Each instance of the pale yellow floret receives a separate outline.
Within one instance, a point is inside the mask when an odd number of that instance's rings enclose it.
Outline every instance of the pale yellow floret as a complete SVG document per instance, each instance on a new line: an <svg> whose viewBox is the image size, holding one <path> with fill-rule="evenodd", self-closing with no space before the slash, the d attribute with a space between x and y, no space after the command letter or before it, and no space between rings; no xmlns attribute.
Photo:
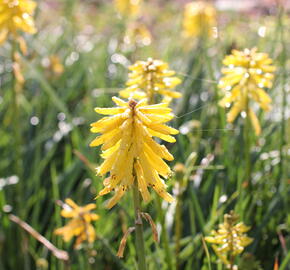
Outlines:
<svg viewBox="0 0 290 270"><path fill-rule="evenodd" d="M91 147L95 147L105 143L107 141L111 141L109 140L117 137L115 136L118 136L120 132L120 130L116 129L114 129L107 133L104 133L104 134L98 137L94 140L92 141L90 145Z"/></svg>
<svg viewBox="0 0 290 270"><path fill-rule="evenodd" d="M115 97L112 97L113 102L117 105L123 107L127 107L127 102L119 98L114 96Z"/></svg>
<svg viewBox="0 0 290 270"><path fill-rule="evenodd" d="M146 136L145 141L148 146L155 152L159 153L160 157L161 157L169 161L172 161L174 158L169 152L165 146L164 145L160 145L153 140L153 139L148 136Z"/></svg>
<svg viewBox="0 0 290 270"><path fill-rule="evenodd" d="M167 135L171 134L175 135L179 133L179 131L175 129L165 125L161 124L151 124L150 127L150 129L160 132L162 132L162 133Z"/></svg>
<svg viewBox="0 0 290 270"><path fill-rule="evenodd" d="M147 202L148 201L150 200L150 194L147 188L147 186L143 171L142 167L139 160L136 160L136 162L134 166L136 172L138 183L143 200Z"/></svg>
<svg viewBox="0 0 290 270"><path fill-rule="evenodd" d="M144 144L144 154L151 165L152 169L153 168L161 175L165 178L167 178L171 171L169 167L162 159L162 158L153 151L151 149L148 145Z"/></svg>
<svg viewBox="0 0 290 270"><path fill-rule="evenodd" d="M152 130L149 127L148 130L149 134L153 136L158 137L163 140L168 142L172 143L176 142L176 139L173 137L169 135L163 134L163 133Z"/></svg>
<svg viewBox="0 0 290 270"><path fill-rule="evenodd" d="M149 184L158 194L160 196L167 201L170 202L174 201L173 197L168 193L166 191L166 186L163 180L161 179L156 171L151 169L151 165L148 161L148 160L144 154L145 153L140 153L140 162L142 165L143 170L145 177L147 180Z"/></svg>
<svg viewBox="0 0 290 270"><path fill-rule="evenodd" d="M256 115L252 109L249 109L249 116L254 129L256 134L259 135L261 134L261 129L259 121Z"/></svg>
<svg viewBox="0 0 290 270"><path fill-rule="evenodd" d="M107 115L111 115L123 113L125 110L125 108L95 108L95 112L99 113L100 114Z"/></svg>
<svg viewBox="0 0 290 270"><path fill-rule="evenodd" d="M121 125L124 120L121 116L122 115L117 115L114 117L104 117L102 120L91 124L92 128L91 127L91 132L96 133L102 133L107 132L113 129L114 129L120 125Z"/></svg>

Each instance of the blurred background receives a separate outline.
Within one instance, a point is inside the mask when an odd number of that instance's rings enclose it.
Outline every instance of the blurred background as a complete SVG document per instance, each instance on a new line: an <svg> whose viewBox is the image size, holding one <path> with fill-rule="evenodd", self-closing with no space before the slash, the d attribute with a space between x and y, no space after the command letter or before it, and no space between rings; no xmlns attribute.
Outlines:
<svg viewBox="0 0 290 270"><path fill-rule="evenodd" d="M131 193L127 193L113 209L108 210L103 206L110 195L93 200L103 186L101 179L94 170L102 161L99 148L89 148L89 144L95 136L90 133L90 124L101 117L94 112L94 107L113 107L111 98L124 88L128 77L128 66L139 60L145 60L149 57L164 60L183 82L175 90L182 93L182 98L173 101L171 105L176 116L170 125L180 130L176 144L164 143L176 159L169 164L173 171L172 177L167 180L168 190L177 200L178 204L156 203L156 198L143 206L155 222L160 239L159 245L154 243L150 226L145 224L145 234L148 269L226 269L210 246L201 240L223 221L223 215L234 208L243 222L252 228L247 234L254 240L237 259L239 270L290 270L289 199L290 170L289 94L290 52L290 1L258 0L209 1L216 13L213 26L197 25L189 36L184 28L184 9L189 0L147 0L138 2L137 9L107 0L39 0L34 15L36 34L20 33L28 47L25 54L20 52L17 61L19 68L18 79L15 73L12 41L8 38L0 48L0 270L15 269L136 269L134 235L129 236L123 259L119 259L116 255L123 234L134 222ZM252 165L251 190L246 189L249 184L244 177L244 165L243 118L239 117L233 124L226 123L226 110L218 105L221 96L217 86L221 75L222 59L234 49L254 48L269 54L277 68L273 87L266 90L274 102L271 112L257 111L263 131L260 136L250 133L252 144L250 156ZM62 203L66 198L72 198L79 206L94 202L98 207L94 210L101 218L93 223L97 236L93 244L84 243L80 249L74 249L74 240L65 243L61 237L54 234L54 230L68 223L61 215ZM60 258L39 240L39 236L26 230L30 226L61 251L66 251L70 261ZM243 183L242 190L237 190L237 183Z"/></svg>

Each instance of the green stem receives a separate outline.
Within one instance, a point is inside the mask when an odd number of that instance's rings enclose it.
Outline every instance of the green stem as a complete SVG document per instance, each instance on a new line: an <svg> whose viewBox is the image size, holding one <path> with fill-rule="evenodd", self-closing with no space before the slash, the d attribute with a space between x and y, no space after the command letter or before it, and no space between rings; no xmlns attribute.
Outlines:
<svg viewBox="0 0 290 270"><path fill-rule="evenodd" d="M284 9L282 5L278 8L280 8L279 17L279 25L280 39L282 46L282 51L280 57L280 62L282 74L281 82L282 96L282 112L281 110L282 117L281 121L280 142L279 150L280 154L279 173L279 174L278 178L280 183L280 179L284 179L284 161L285 157L283 151L284 146L286 143L286 129L285 125L286 121L286 108L287 104L286 85L286 69L287 53L286 44L284 36L284 18ZM283 191L286 191L285 185L285 181L283 180L281 181L282 185L281 186ZM287 193L282 192L285 194Z"/></svg>
<svg viewBox="0 0 290 270"><path fill-rule="evenodd" d="M234 227L233 220L234 218L232 214L231 213L231 218L228 219L230 231L229 236L230 236L229 243L230 254L229 258L230 262L230 270L233 270L234 268L234 263L235 259L234 252L234 244L233 229L232 231L233 225ZM248 110L248 107L247 108Z"/></svg>
<svg viewBox="0 0 290 270"><path fill-rule="evenodd" d="M85 217L82 217L82 221L85 228L86 238L87 238L86 241L86 246L85 250L86 254L86 260L85 265L86 263L86 269L93 270L93 266L91 262L90 264L90 260L91 254L90 256L92 249L90 245L89 238L88 226L86 225L88 225L85 219L83 218Z"/></svg>
<svg viewBox="0 0 290 270"><path fill-rule="evenodd" d="M137 259L138 266L138 270L145 270L147 269L145 255L145 248L143 232L143 223L140 215L141 209L141 205L140 196L138 188L136 181L133 182L135 182L133 186L133 197L135 216L135 222L136 242L135 240L136 245Z"/></svg>
<svg viewBox="0 0 290 270"><path fill-rule="evenodd" d="M233 270L234 269L234 265L235 257L232 255L231 254L230 261L230 270Z"/></svg>
<svg viewBox="0 0 290 270"><path fill-rule="evenodd" d="M216 82L216 79L214 69L212 65L214 63L208 54L208 50L207 45L205 38L201 41L202 55L205 60L206 69L207 69L209 77L212 82ZM223 129L225 126L226 125L225 120L225 113L224 109L220 106L217 106L218 114L219 118L219 127L217 128ZM217 84L213 84L212 87L214 90L214 101L213 99L214 104L218 104L219 98L219 91L218 86Z"/></svg>
<svg viewBox="0 0 290 270"><path fill-rule="evenodd" d="M252 168L251 163L251 158L250 154L251 150L251 145L250 132L251 126L249 115L249 100L247 97L246 104L246 116L244 130L244 134L245 152L245 181L247 181L249 189L250 191L251 187L251 172Z"/></svg>
<svg viewBox="0 0 290 270"><path fill-rule="evenodd" d="M175 217L175 248L176 266L176 270L178 270L180 262L179 261L180 243L182 231L182 225L181 206L182 200L181 188L179 185L179 193L177 197L177 201Z"/></svg>
<svg viewBox="0 0 290 270"><path fill-rule="evenodd" d="M251 125L249 117L249 108L248 99L246 96L246 109L245 107L246 117L244 123L243 132L244 154L245 163L244 164L245 174L240 177L240 175L238 180L237 187L237 188L239 196L238 202L236 205L236 210L241 217L243 220L246 213L245 210L244 199L245 193L243 185L243 183L247 183L248 185L248 191L251 191L251 171L252 169L250 152L251 150L251 143L250 139Z"/></svg>
<svg viewBox="0 0 290 270"><path fill-rule="evenodd" d="M21 187L22 185L22 178L21 180L23 170L21 152L21 135L20 130L21 130L19 110L19 94L16 87L16 80L15 76L14 71L12 71L11 76L11 85L13 97L12 105L13 115L13 125L12 123L13 128L15 147L15 152L14 169L15 173L19 178L19 182L17 185L15 200L16 205L21 205L22 203L22 195L21 197L22 192L23 192ZM15 41L11 39L11 57L12 65L14 62L14 55L17 50L17 45ZM19 215L21 218L23 211L23 207L19 207L20 211Z"/></svg>
<svg viewBox="0 0 290 270"><path fill-rule="evenodd" d="M169 270L173 269L172 258L170 250L169 241L166 227L165 222L165 216L163 210L162 212L162 207L161 205L162 201L160 197L158 196L156 199L157 203L157 207L159 219L161 224L162 231L161 236L162 243L165 250L165 256L167 264L167 269Z"/></svg>
<svg viewBox="0 0 290 270"><path fill-rule="evenodd" d="M22 197L23 191L23 167L21 151L22 142L21 135L21 126L19 110L19 92L16 86L16 79L13 68L11 74L11 80L12 102L12 124L14 143L14 159L13 163L14 167L13 167L15 175L17 175L19 181L16 186L15 191L15 196L13 196L13 202L15 205L15 209L18 209L18 214L22 219L24 216L25 208L21 206L23 206L23 195ZM19 241L21 248L22 253L17 253L19 257L19 262L23 265L23 269L29 269L29 263L27 255L28 251L24 244L26 236L22 231L16 233L16 241ZM13 66L15 58L14 56L17 50L17 44L15 40L11 38L11 61Z"/></svg>

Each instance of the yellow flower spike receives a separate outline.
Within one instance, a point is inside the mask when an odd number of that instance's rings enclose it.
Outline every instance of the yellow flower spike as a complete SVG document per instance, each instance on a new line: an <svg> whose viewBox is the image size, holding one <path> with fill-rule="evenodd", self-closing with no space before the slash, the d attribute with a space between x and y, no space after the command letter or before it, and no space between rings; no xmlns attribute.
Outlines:
<svg viewBox="0 0 290 270"><path fill-rule="evenodd" d="M233 264L233 258L243 252L244 248L250 244L254 240L248 237L245 233L251 229L242 222L237 223L239 217L232 211L228 214L224 214L224 223L219 224L219 228L216 232L214 229L211 233L212 236L205 237L205 240L209 243L213 244L213 248L218 257L223 261L223 263L227 265L231 263Z"/></svg>
<svg viewBox="0 0 290 270"><path fill-rule="evenodd" d="M130 17L138 15L142 1L140 0L115 0L114 5L115 3L116 10L123 16Z"/></svg>
<svg viewBox="0 0 290 270"><path fill-rule="evenodd" d="M122 197L125 193L136 181L140 192L144 201L150 201L150 195L147 187L152 187L158 194L168 202L172 202L173 198L170 194L166 192L166 185L160 176L166 179L171 173L169 166L162 159L173 160L173 156L168 151L164 145L159 145L152 137L158 137L173 143L176 140L170 135L179 133L179 131L164 124L174 118L171 109L164 104L147 105L145 99L138 102L131 99L127 102L113 96L113 101L120 107L110 108L96 108L95 111L101 114L109 115L92 124L93 128L97 126L97 132L101 134L89 145L93 147L103 144L102 149L102 156L105 160L99 167L96 172L100 175L104 175L109 172L110 176L103 181L104 189L100 191L98 196L102 196L114 190L115 194L110 200L107 205L108 208L113 207Z"/></svg>
<svg viewBox="0 0 290 270"><path fill-rule="evenodd" d="M18 34L17 32L18 30L32 34L36 33L36 29L34 25L33 14L36 7L36 3L31 0L1 0L0 3L0 43L4 42L7 38L10 33L13 37L17 39ZM24 48L23 42L21 45Z"/></svg>
<svg viewBox="0 0 290 270"><path fill-rule="evenodd" d="M171 90L181 83L181 79L172 76L176 73L168 68L168 64L160 60L155 60L151 58L148 58L147 61L138 61L133 65L129 67L130 72L128 77L127 88L123 90L119 93L121 97L128 98L133 98L139 100L146 98L149 98L149 103L156 93L162 96L167 97L166 103L170 102L172 98L181 98L181 93Z"/></svg>
<svg viewBox="0 0 290 270"><path fill-rule="evenodd" d="M216 17L216 10L213 5L204 1L197 1L189 3L185 6L183 24L184 35L187 37L199 37L204 35L209 36L213 36L213 27L217 26Z"/></svg>
<svg viewBox="0 0 290 270"><path fill-rule="evenodd" d="M222 63L228 67L223 68L221 72L225 75L220 79L218 87L224 92L224 96L218 104L223 107L228 107L232 106L227 116L227 122L233 122L241 112L248 112L245 117L249 117L256 135L260 135L261 129L258 118L253 110L249 106L250 101L255 101L263 110L267 111L271 109L271 104L272 100L263 88L271 88L274 76L273 73L276 69L272 64L272 59L270 59L266 53L259 53L256 48L250 49L252 50L246 49L243 51L233 50L231 55L226 56Z"/></svg>
<svg viewBox="0 0 290 270"><path fill-rule="evenodd" d="M71 219L66 226L57 229L53 232L57 235L62 235L65 242L70 241L72 237L76 236L77 237L75 245L75 248L79 249L82 242L86 241L89 243L93 243L96 237L95 230L91 222L99 219L98 215L90 211L96 208L96 204L89 204L85 206L81 207L77 205L74 201L69 198L65 200L64 208L61 212L61 215L65 218L71 218Z"/></svg>

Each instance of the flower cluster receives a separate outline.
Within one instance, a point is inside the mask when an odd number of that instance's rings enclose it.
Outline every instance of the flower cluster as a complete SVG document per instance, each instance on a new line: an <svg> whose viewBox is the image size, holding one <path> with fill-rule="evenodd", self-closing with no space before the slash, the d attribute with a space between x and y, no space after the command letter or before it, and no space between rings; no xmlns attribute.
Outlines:
<svg viewBox="0 0 290 270"><path fill-rule="evenodd" d="M114 103L120 107L112 108L96 108L95 112L109 116L91 124L91 132L103 134L92 141L90 146L95 147L102 144L102 157L106 160L97 168L98 175L104 175L110 171L109 177L104 180L104 189L100 191L99 196L103 195L115 190L115 194L108 203L107 207L110 208L114 206L131 186L136 182L143 198L146 202L151 198L147 188L150 186L164 199L170 202L173 201L172 195L166 192L166 186L161 176L166 179L171 173L170 167L162 160L174 160L173 156L169 153L165 146L158 144L152 137L157 137L168 142L175 142L174 138L170 134L177 134L179 131L164 124L172 119L173 115L170 108L165 104L147 105L146 100L141 100L138 103L132 99L127 102L113 96Z"/></svg>
<svg viewBox="0 0 290 270"><path fill-rule="evenodd" d="M222 260L225 264L229 264L228 258L233 258L237 255L243 252L244 248L252 242L252 238L247 237L246 232L251 228L243 224L245 223L241 222L237 223L238 217L232 210L229 214L224 214L224 223L219 224L219 228L216 232L214 229L211 233L213 235L205 238L206 241L213 244L213 248L217 254Z"/></svg>
<svg viewBox="0 0 290 270"><path fill-rule="evenodd" d="M18 36L18 30L32 34L36 33L36 29L34 25L33 14L36 7L36 3L31 0L1 0L0 3L0 43L4 42L7 38L9 34L10 34L17 38Z"/></svg>
<svg viewBox="0 0 290 270"><path fill-rule="evenodd" d="M149 103L155 103L151 102L155 94L158 94L166 97L170 99L173 98L177 98L181 97L181 93L170 90L177 86L182 81L178 78L173 76L175 72L169 69L168 64L160 60L155 60L150 58L146 61L138 61L133 65L129 67L130 72L129 74L129 78L127 82L127 88L121 91L120 92L120 96L125 98L129 98L129 97L140 100L148 97Z"/></svg>
<svg viewBox="0 0 290 270"><path fill-rule="evenodd" d="M129 17L134 16L138 14L140 10L141 0L115 0L115 6L117 10L121 15Z"/></svg>
<svg viewBox="0 0 290 270"><path fill-rule="evenodd" d="M185 36L190 37L211 36L213 33L213 29L216 25L216 11L214 7L209 3L202 1L196 1L194 2L188 3L185 7L184 13L183 26Z"/></svg>
<svg viewBox="0 0 290 270"><path fill-rule="evenodd" d="M223 63L226 67L221 70L224 75L219 82L219 86L224 92L224 98L220 101L220 105L224 107L230 107L233 103L232 107L227 116L228 122L233 122L240 112L245 112L247 117L249 117L257 135L259 135L261 131L259 121L256 115L249 105L250 100L256 101L262 109L266 111L270 110L271 99L263 89L264 88L272 88L272 82L274 77L273 73L276 69L272 64L272 59L270 59L266 53L258 53L256 48L250 49L252 50L246 49L243 51L233 50L231 55L226 56Z"/></svg>
<svg viewBox="0 0 290 270"><path fill-rule="evenodd" d="M78 206L77 204L70 199L65 200L64 208L61 212L61 215L65 218L71 218L72 220L68 222L66 226L56 229L55 232L56 235L62 235L65 242L70 241L73 236L76 236L77 238L75 245L75 248L79 248L82 242L86 241L90 243L94 242L96 237L95 230L91 222L99 219L99 215L89 212L97 207L95 204L89 204L83 207Z"/></svg>

